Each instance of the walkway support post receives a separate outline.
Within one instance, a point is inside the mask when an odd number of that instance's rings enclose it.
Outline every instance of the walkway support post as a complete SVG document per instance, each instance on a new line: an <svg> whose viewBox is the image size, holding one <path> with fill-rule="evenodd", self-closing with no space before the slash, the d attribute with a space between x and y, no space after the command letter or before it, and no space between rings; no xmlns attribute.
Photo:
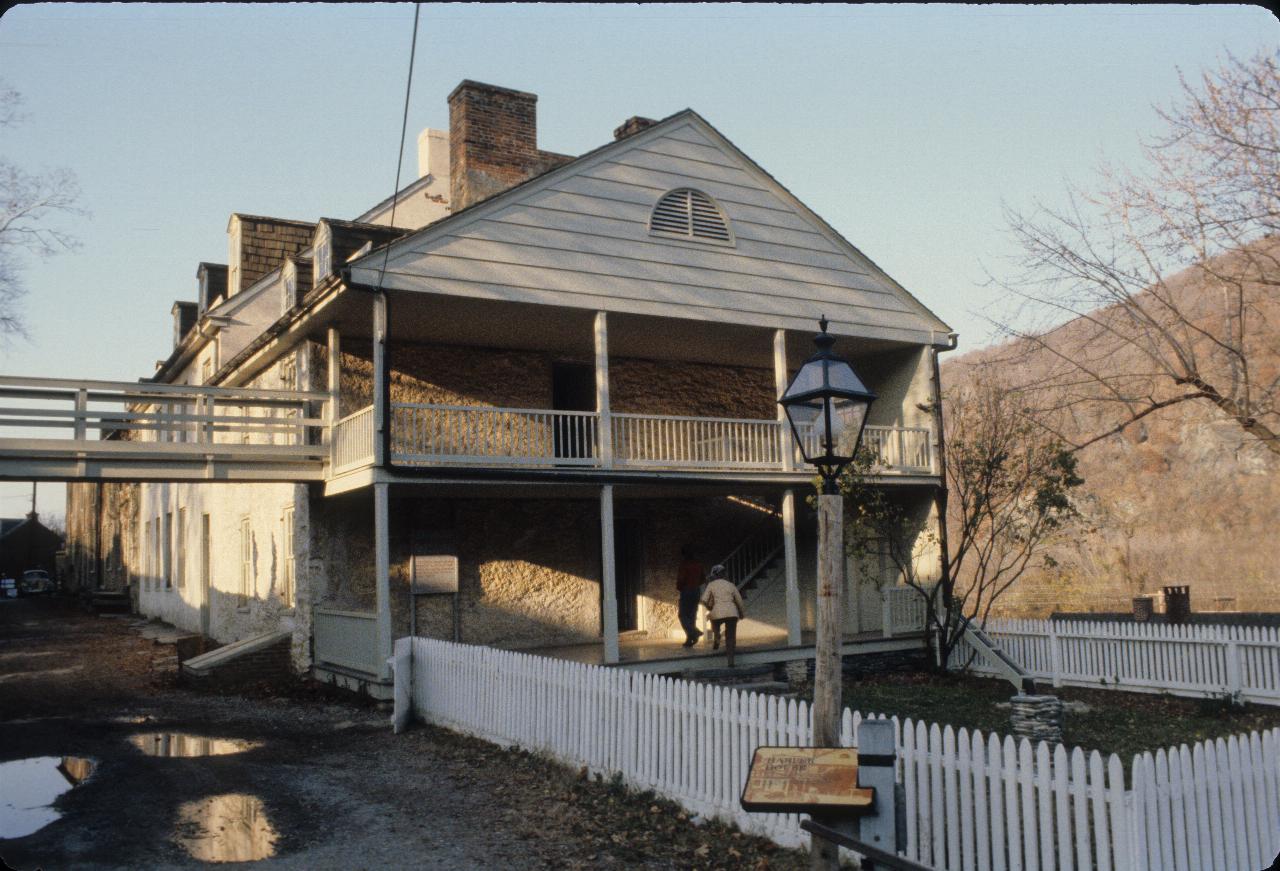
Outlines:
<svg viewBox="0 0 1280 871"><path fill-rule="evenodd" d="M619 651L614 534L613 501L613 485L604 485L601 490L600 509L602 544L601 586L602 590L602 631L604 643L604 660L607 665L619 662Z"/></svg>

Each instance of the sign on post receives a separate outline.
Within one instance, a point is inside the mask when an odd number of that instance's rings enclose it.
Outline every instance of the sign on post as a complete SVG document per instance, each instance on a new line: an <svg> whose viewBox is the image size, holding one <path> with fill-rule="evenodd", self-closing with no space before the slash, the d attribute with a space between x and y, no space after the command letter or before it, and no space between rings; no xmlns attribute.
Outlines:
<svg viewBox="0 0 1280 871"><path fill-rule="evenodd" d="M441 594L458 593L458 561L457 557L452 555L417 555L412 558L411 569L412 591L416 594Z"/></svg>
<svg viewBox="0 0 1280 871"><path fill-rule="evenodd" d="M775 747L758 747L755 752L741 799L741 807L751 812L808 813L838 813L855 814L867 812L873 807L874 790L858 787L858 753L852 748Z"/></svg>

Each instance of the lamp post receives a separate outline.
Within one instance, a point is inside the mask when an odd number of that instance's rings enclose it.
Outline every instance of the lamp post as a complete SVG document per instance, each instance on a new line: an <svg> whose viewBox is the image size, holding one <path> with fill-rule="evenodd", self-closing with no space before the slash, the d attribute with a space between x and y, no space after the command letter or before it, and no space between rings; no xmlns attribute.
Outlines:
<svg viewBox="0 0 1280 871"><path fill-rule="evenodd" d="M814 747L839 746L841 709L841 647L843 631L843 514L837 479L843 467L853 460L861 440L869 407L876 396L866 388L848 362L832 351L835 340L827 331L827 319L820 319L821 332L813 339L817 350L800 368L778 401L783 406L802 457L817 469L824 482L818 500L819 525L814 694L812 710ZM811 849L814 870L838 868L838 845L813 834Z"/></svg>

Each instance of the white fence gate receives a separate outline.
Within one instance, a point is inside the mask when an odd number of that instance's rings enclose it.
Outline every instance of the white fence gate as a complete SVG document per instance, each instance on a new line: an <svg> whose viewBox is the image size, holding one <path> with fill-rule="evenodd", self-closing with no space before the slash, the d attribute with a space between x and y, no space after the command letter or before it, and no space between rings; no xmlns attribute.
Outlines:
<svg viewBox="0 0 1280 871"><path fill-rule="evenodd" d="M1266 866L1280 848L1280 729L1135 757L1128 791L1120 758L958 729L894 719L900 747L898 773L906 804L906 856L942 871L1255 871ZM762 745L807 745L812 735L808 706L801 702L647 674L416 637L397 641L397 657L412 658L412 665L396 674L412 673L409 702L416 717L506 746L515 745L620 778L633 788L654 790L700 815L725 819L789 847L809 842L795 815L745 813L738 804L753 749ZM862 714L844 710L842 743L853 747Z"/></svg>
<svg viewBox="0 0 1280 871"><path fill-rule="evenodd" d="M1036 620L989 620L984 630L999 641L1002 649L1031 674L1056 686L1068 685L1202 697L1238 694L1242 700L1274 705L1280 704L1280 630L1273 628L1205 625L1175 625ZM982 675L994 673L991 664L978 655L971 668ZM969 659L970 647L962 645L953 661L963 663Z"/></svg>

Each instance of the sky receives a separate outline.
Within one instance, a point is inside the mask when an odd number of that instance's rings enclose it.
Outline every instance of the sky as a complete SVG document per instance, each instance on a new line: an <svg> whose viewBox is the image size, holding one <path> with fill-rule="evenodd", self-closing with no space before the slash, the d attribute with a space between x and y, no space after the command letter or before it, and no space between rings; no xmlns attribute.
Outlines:
<svg viewBox="0 0 1280 871"><path fill-rule="evenodd" d="M1179 68L1192 78L1232 53L1243 58L1280 47L1280 23L1257 6L732 5L452 5L422 4L403 169L406 182L416 173L416 137L422 127L448 128L446 96L464 77L538 93L539 148L576 155L608 142L615 127L632 114L658 118L692 107L958 332L962 351L987 344L993 335L984 317L1001 304L987 278L1006 273L1012 250L1001 207L1061 202L1068 182L1086 186L1102 159L1136 165L1139 138L1160 131L1154 108L1176 98ZM195 298L197 263L227 261L226 221L233 211L303 219L353 217L393 193L414 13L413 4L57 4L14 6L0 18L0 80L23 94L25 122L0 137L0 156L30 172L65 166L78 175L84 213L57 223L80 240L76 250L26 264L25 338L0 339L0 374L131 380L150 375L171 347L173 301ZM0 484L0 516L17 516L29 509L30 485ZM40 485L41 514L62 514L62 487Z"/></svg>

